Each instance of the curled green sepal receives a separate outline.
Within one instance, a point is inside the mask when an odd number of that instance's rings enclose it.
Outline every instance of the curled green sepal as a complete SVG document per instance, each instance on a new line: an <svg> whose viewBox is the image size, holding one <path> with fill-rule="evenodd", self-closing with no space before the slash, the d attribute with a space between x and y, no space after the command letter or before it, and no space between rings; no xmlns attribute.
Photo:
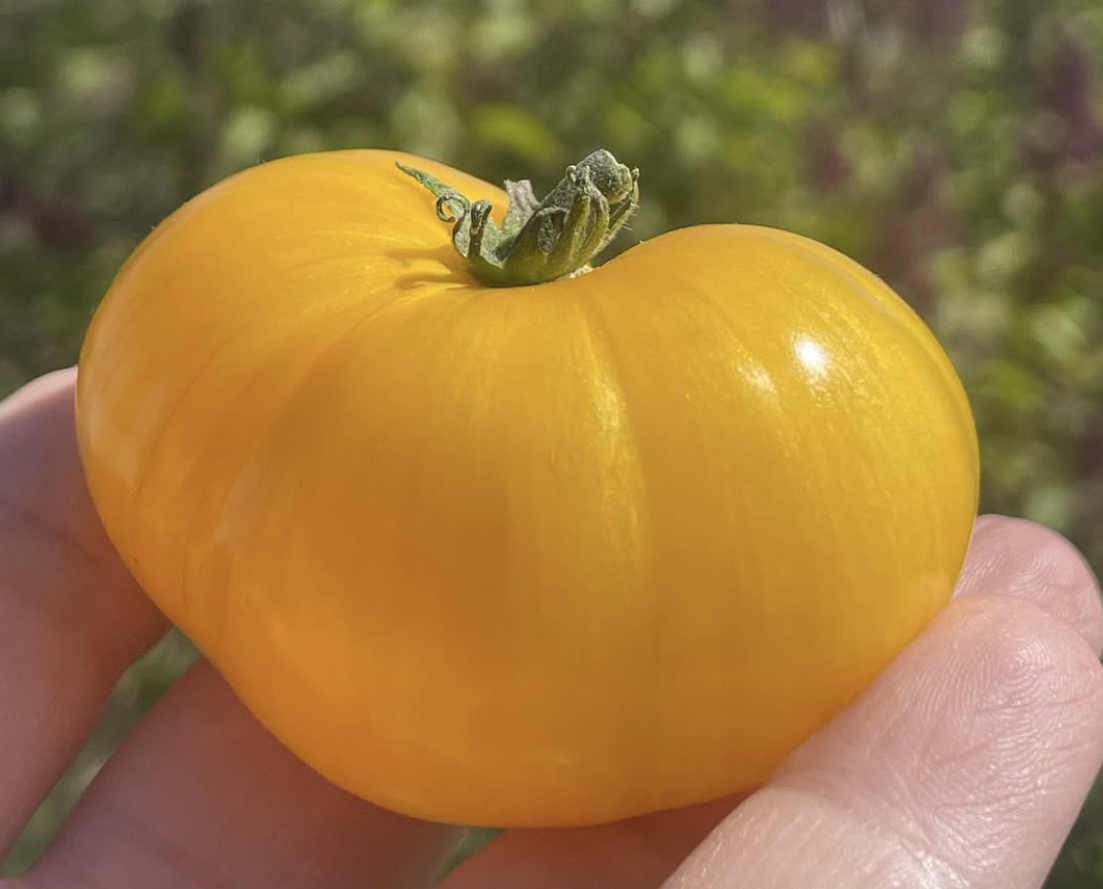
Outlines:
<svg viewBox="0 0 1103 889"><path fill-rule="evenodd" d="M597 150L567 169L562 181L541 201L536 198L529 180L504 183L510 200L501 227L491 217L492 204L487 200L472 201L428 173L397 161L397 167L415 178L437 197L436 212L441 221L453 223L453 243L479 281L490 286L518 286L546 282L576 273L612 241L639 204L638 171L619 164L609 151Z"/></svg>

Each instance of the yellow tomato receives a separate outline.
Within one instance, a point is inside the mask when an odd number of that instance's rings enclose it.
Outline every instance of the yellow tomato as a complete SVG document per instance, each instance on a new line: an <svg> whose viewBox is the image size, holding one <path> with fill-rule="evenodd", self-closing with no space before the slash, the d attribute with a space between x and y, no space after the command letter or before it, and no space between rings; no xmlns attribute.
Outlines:
<svg viewBox="0 0 1103 889"><path fill-rule="evenodd" d="M970 406L950 362L922 321L876 277L833 250L782 230L721 224L675 231L639 245L591 273L534 286L487 288L472 277L422 186L394 166L402 159L500 207L501 191L441 165L383 151L349 151L291 158L255 167L207 191L168 218L125 264L96 315L81 355L78 430L90 486L108 532L147 593L196 642L265 726L326 778L376 803L423 818L502 826L589 824L709 799L762 781L793 748L857 695L948 600L966 551L977 500L978 454Z"/></svg>

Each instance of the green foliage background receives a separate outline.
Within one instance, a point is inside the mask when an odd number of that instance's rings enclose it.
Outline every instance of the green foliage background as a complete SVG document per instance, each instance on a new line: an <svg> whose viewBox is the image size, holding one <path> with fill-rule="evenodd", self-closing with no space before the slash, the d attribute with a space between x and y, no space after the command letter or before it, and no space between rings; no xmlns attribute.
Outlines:
<svg viewBox="0 0 1103 889"><path fill-rule="evenodd" d="M122 260L163 216L207 185L256 162L292 153L343 147L390 147L439 158L492 180L532 177L539 193L557 182L564 166L600 145L641 170L644 202L631 236L641 239L676 226L718 221L760 222L805 233L849 253L885 277L924 314L954 358L973 399L982 441L985 509L1030 516L1066 532L1103 569L1103 6L1089 0L404 0L0 0L0 394L45 370L73 361L90 314ZM185 642L172 636L123 681L95 740L40 814L5 869L24 868L112 746L192 657ZM1103 799L1092 798L1050 881L1050 888L1103 886Z"/></svg>

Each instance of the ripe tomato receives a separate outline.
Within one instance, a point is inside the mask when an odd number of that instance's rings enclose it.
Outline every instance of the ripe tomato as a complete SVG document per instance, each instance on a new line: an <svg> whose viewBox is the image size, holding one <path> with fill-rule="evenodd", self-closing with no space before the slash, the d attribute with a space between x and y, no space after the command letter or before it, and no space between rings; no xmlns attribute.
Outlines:
<svg viewBox="0 0 1103 889"><path fill-rule="evenodd" d="M589 824L705 800L761 782L792 749L854 697L947 602L964 558L976 506L979 458L970 407L952 365L921 320L875 276L829 248L786 232L736 224L678 230L641 244L590 273L529 286L486 287L473 277L433 209L433 196L394 165L403 159L501 208L501 191L436 163L375 150L293 157L259 166L215 186L167 218L125 264L94 318L80 361L77 425L89 483L109 534L147 593L202 649L261 722L323 776L372 801L423 818L502 826Z"/></svg>

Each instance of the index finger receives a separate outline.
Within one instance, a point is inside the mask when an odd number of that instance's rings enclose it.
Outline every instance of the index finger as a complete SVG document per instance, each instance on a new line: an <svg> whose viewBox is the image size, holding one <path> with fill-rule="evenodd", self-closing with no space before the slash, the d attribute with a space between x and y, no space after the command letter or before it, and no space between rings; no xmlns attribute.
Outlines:
<svg viewBox="0 0 1103 889"><path fill-rule="evenodd" d="M78 456L74 428L73 369L42 377L0 403L0 711L5 715L0 727L0 854L7 849L90 734L120 674L167 630L168 623L147 599L117 557L100 524L88 493Z"/></svg>

